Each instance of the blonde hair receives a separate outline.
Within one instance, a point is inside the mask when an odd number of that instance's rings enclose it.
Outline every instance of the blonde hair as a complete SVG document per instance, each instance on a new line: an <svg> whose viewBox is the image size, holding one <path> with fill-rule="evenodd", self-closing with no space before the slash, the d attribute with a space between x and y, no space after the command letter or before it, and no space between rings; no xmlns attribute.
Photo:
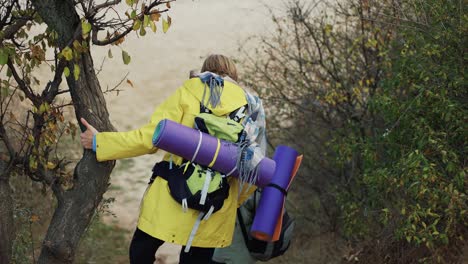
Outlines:
<svg viewBox="0 0 468 264"><path fill-rule="evenodd" d="M237 70L233 60L223 55L217 54L212 54L214 55L209 55L205 60L202 67L201 72L209 71L217 74L222 76L226 76L226 75L233 79L235 81L239 80L238 79Z"/></svg>

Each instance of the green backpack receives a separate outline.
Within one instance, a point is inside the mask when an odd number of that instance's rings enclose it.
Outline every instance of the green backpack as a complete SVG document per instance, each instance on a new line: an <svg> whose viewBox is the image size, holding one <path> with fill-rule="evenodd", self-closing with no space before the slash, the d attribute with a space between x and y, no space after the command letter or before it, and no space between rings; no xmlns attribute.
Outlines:
<svg viewBox="0 0 468 264"><path fill-rule="evenodd" d="M203 212L208 217L213 213L219 210L223 205L225 200L229 194L229 185L225 175L206 166L184 160L180 166L172 166L172 161L163 161L156 164L153 169L153 174L150 181L151 184L155 177L161 177L168 181L171 196L182 205L183 210L190 208ZM207 108L200 104L200 114L195 117L195 128L203 132L211 135L223 140L237 143L244 139L244 132L242 124L239 123L243 116L246 106L241 107L232 112L227 116L216 116Z"/></svg>
<svg viewBox="0 0 468 264"><path fill-rule="evenodd" d="M233 142L238 142L243 132L243 126L239 123L233 120L226 117L221 117L208 113L201 113L195 117L195 124L197 129L203 132L207 133L216 137L222 140Z"/></svg>

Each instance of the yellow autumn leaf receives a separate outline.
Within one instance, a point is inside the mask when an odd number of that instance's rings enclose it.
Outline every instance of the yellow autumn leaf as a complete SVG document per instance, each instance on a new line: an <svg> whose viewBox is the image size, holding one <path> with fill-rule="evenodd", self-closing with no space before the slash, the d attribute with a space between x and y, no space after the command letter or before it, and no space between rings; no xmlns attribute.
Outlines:
<svg viewBox="0 0 468 264"><path fill-rule="evenodd" d="M92 27L90 23L88 21L84 20L83 20L81 24L82 26L82 34L83 36L87 36L87 34L91 31Z"/></svg>
<svg viewBox="0 0 468 264"><path fill-rule="evenodd" d="M46 108L45 103L44 103L40 105L38 113L41 114L45 112L46 112Z"/></svg>
<svg viewBox="0 0 468 264"><path fill-rule="evenodd" d="M332 31L333 28L332 25L328 24L326 24L324 28L324 31L327 36L329 36L331 31Z"/></svg>
<svg viewBox="0 0 468 264"><path fill-rule="evenodd" d="M48 163L47 161L47 168L50 169L54 169L56 167L56 163L55 165L54 163L49 161Z"/></svg>
<svg viewBox="0 0 468 264"><path fill-rule="evenodd" d="M78 80L80 73L80 68L78 64L74 64L74 69L73 73L74 71L74 76L75 80Z"/></svg>
<svg viewBox="0 0 468 264"><path fill-rule="evenodd" d="M68 61L72 60L73 56L73 52L71 48L69 47L65 47L61 52L62 56Z"/></svg>
<svg viewBox="0 0 468 264"><path fill-rule="evenodd" d="M65 67L63 72L65 76L65 77L69 77L70 73L70 71L68 67Z"/></svg>

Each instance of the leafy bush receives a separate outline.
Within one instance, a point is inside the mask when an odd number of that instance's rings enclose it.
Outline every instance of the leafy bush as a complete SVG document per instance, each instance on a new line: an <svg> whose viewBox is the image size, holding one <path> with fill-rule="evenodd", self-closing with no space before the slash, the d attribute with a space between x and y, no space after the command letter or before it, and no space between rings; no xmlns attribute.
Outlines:
<svg viewBox="0 0 468 264"><path fill-rule="evenodd" d="M301 252L302 259L289 259L289 263L301 261L309 264L312 258L316 263L335 262L341 258L342 238L336 233L339 229L336 195L332 190L334 186L349 182L359 170L352 156L352 162L343 161L340 166L336 166L336 150L330 145L333 138L344 138L349 135L354 135L356 127L366 127L369 119L368 100L376 92L384 63L388 63L386 59L386 52L393 36L390 31L393 27L370 22L369 18L375 19L386 6L377 3L371 8L364 9L361 1L348 1L344 3L328 4L321 1L302 2L298 1L290 1L285 15L272 17L278 28L272 35L261 37L255 49L248 51L244 63L246 85L254 89L264 101L268 119L268 137L272 145L287 144L294 147L304 155L303 165L289 195L292 207L303 232L297 239L301 241L292 249Z"/></svg>
<svg viewBox="0 0 468 264"><path fill-rule="evenodd" d="M468 183L466 165L467 159L466 138L467 94L464 72L467 20L459 1L430 0L414 8L410 8L416 1L403 1L401 8L407 16L395 19L397 34L389 54L390 62L384 70L385 75L379 85L378 93L369 100L370 113L379 124L372 128L374 132L358 138L353 135L337 140L336 148L342 160L349 162L349 153L359 153L362 160L362 171L353 180L348 192L340 192L339 200L342 207L346 234L357 237L386 237L388 243L398 240L406 240L405 247L419 249L425 252L418 259L424 262L451 262L454 256L445 250L466 238L467 216L467 195ZM393 256L393 262L397 262L397 256Z"/></svg>
<svg viewBox="0 0 468 264"><path fill-rule="evenodd" d="M448 0L356 1L352 0L326 4L321 1L304 2L290 1L286 16L273 16L278 29L270 36L261 37L255 49L245 57L246 83L261 95L267 108L269 137L272 145L286 142L305 154L304 164L293 188L291 199L300 213L299 224L307 225L307 237L340 230L361 253L351 252L348 259L385 263L413 263L416 259L422 262L449 262L458 260L460 242L466 237L467 216L466 137L467 95L464 74L467 17L463 12L461 1ZM322 262L331 260L321 257Z"/></svg>

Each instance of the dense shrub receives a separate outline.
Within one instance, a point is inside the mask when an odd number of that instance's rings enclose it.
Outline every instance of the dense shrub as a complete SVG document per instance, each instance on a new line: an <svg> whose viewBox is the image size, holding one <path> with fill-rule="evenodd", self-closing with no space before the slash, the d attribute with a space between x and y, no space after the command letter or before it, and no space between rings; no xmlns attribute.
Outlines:
<svg viewBox="0 0 468 264"><path fill-rule="evenodd" d="M293 1L289 3L287 15L273 17L278 29L271 35L260 38L260 45L246 56L246 83L263 97L267 108L269 137L273 146L279 143L292 145L305 154L304 166L296 182L291 200L298 212L308 235L338 231L352 242L356 250L344 257L365 262L412 263L417 260L424 262L454 262L460 254L459 246L466 235L467 217L466 134L467 96L464 72L467 20L461 1L437 0L421 1L403 0L399 1L339 1L333 4ZM319 256L322 262L330 259ZM313 246L304 242L303 247Z"/></svg>
<svg viewBox="0 0 468 264"><path fill-rule="evenodd" d="M337 148L341 157L347 157L351 153L359 153L362 157L362 171L353 181L351 191L341 193L340 200L345 221L345 230L351 235L381 237L382 232L390 236L387 241L405 240L404 246L425 251L418 260L432 262L454 261L447 248L466 238L468 181L466 173L467 111L467 93L464 69L467 26L467 18L459 1L440 1L432 0L413 8L408 8L414 1L405 1L401 7L406 10L407 18L395 19L395 23L400 23L395 40L389 55L390 62L379 85L378 93L368 102L372 115L381 125L372 128L375 133L359 138L351 136L340 139Z"/></svg>

